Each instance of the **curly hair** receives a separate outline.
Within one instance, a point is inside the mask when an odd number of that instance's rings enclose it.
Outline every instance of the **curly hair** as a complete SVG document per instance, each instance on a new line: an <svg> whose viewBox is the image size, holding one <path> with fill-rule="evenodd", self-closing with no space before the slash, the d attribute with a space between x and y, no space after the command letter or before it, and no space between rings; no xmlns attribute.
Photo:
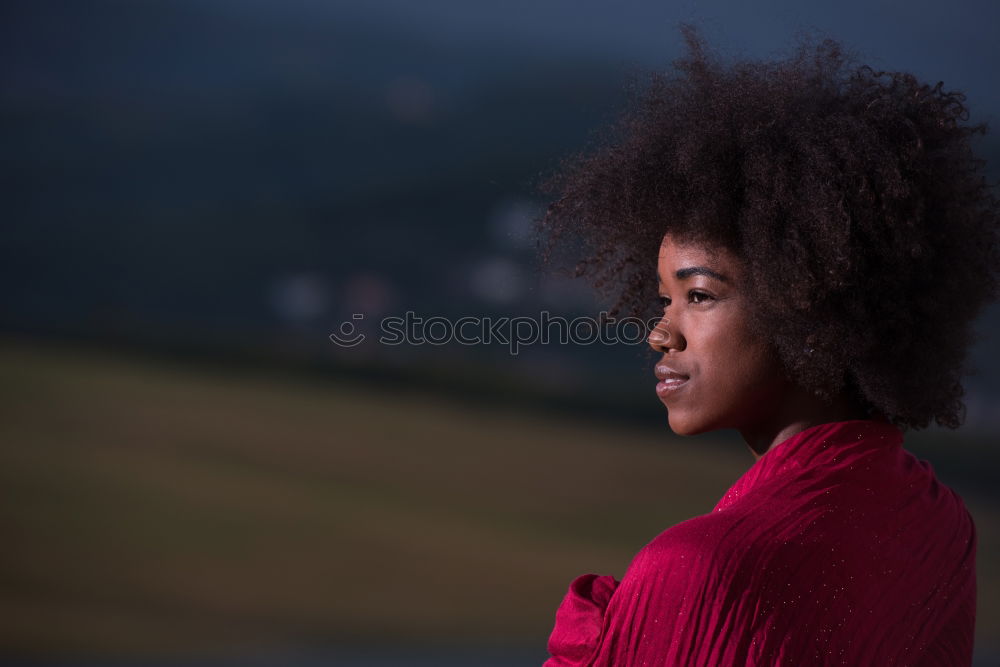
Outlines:
<svg viewBox="0 0 1000 667"><path fill-rule="evenodd" d="M964 95L922 83L909 73L878 71L857 63L837 41L804 39L787 59L769 62L741 61L727 66L709 52L694 27L682 27L689 53L674 62L672 71L634 80L628 107L603 133L595 147L566 159L540 186L552 202L536 223L543 263L552 265L553 251L576 246L573 272L613 299L612 313L650 318L658 307L654 257L664 236L733 251L747 269L754 332L772 343L791 381L829 402L844 392L872 413L879 412L903 430L937 424L956 429L964 420L962 376L977 314L997 295L1000 205L984 175L985 163L972 152L972 136L986 133L986 125L969 125Z"/></svg>

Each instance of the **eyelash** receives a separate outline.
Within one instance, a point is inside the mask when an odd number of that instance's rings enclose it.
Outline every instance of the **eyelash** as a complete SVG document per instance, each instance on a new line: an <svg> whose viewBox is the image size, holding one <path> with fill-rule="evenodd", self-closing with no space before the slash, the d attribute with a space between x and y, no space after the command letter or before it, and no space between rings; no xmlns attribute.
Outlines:
<svg viewBox="0 0 1000 667"><path fill-rule="evenodd" d="M714 298L706 293L696 290L692 290L687 293L690 300L693 297L698 297L703 299L694 304L696 305L700 305L706 301L714 300ZM670 298L665 296L660 296L658 299L659 304L665 309L670 305Z"/></svg>

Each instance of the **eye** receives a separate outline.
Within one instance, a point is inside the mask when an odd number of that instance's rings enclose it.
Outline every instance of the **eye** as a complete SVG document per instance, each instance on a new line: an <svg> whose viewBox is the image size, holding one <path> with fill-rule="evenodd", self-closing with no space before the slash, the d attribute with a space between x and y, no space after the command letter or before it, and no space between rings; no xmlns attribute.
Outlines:
<svg viewBox="0 0 1000 667"><path fill-rule="evenodd" d="M710 294L696 290L692 290L688 292L689 302L695 305L703 304L715 300ZM658 296L658 304L665 310L671 303L670 297L666 296Z"/></svg>
<svg viewBox="0 0 1000 667"><path fill-rule="evenodd" d="M709 301L714 300L713 297L703 292L693 290L689 292L689 299L692 303L696 304L700 304Z"/></svg>

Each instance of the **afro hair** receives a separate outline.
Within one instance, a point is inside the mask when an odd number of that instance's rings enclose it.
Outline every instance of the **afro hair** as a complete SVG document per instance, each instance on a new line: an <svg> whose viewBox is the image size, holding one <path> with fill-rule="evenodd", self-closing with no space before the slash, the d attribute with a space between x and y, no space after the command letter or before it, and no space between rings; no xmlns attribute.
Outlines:
<svg viewBox="0 0 1000 667"><path fill-rule="evenodd" d="M603 131L595 147L565 159L541 186L551 204L537 222L543 261L551 264L554 250L575 247L574 272L614 300L611 312L649 319L658 307L655 259L663 236L728 249L747 266L755 332L773 345L791 381L828 401L845 393L903 429L939 424L956 429L964 419L962 376L976 316L998 293L998 201L970 144L987 127L969 124L964 95L921 82L909 73L879 71L858 63L834 40L805 38L785 60L724 62L709 52L694 27L683 27L688 52L667 71L636 80L627 109Z"/></svg>

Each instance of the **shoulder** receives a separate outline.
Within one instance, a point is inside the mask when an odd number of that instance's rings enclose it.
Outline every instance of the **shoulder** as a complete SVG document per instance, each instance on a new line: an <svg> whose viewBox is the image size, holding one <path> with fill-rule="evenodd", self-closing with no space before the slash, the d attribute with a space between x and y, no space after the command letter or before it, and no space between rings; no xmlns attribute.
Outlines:
<svg viewBox="0 0 1000 667"><path fill-rule="evenodd" d="M777 495L768 495L766 503L753 502L751 498L722 509L692 518L665 530L644 547L643 552L648 560L671 563L678 559L696 558L707 561L739 562L748 558L756 558L792 541L798 542L816 526L820 518L829 512L830 508L819 505L809 508L800 503L785 502Z"/></svg>
<svg viewBox="0 0 1000 667"><path fill-rule="evenodd" d="M790 609L782 602L799 597L799 583L789 570L797 548L792 540L783 548L780 539L759 528L750 513L726 509L690 519L663 532L641 550L624 576L610 606L611 629L628 637L641 637L642 649L659 660L666 654L668 664L752 664L746 658L754 642L763 642L762 633L777 626L777 617ZM784 584L793 581L796 590L790 592ZM629 645L631 639L617 640L618 645Z"/></svg>
<svg viewBox="0 0 1000 667"><path fill-rule="evenodd" d="M749 584L757 572L777 555L774 538L763 522L752 520L752 516L741 509L730 509L699 516L683 522L663 532L641 549L623 579L623 584L640 589L669 590L674 593L694 594L696 589L715 590L719 584L732 585Z"/></svg>
<svg viewBox="0 0 1000 667"><path fill-rule="evenodd" d="M836 577L836 568L857 559L846 558L844 553L854 541L850 533L869 520L879 523L874 513L866 513L860 523L854 511L845 510L842 496L820 492L806 501L801 498L785 500L778 494L767 495L767 502L755 502L754 498L748 498L727 508L689 519L660 533L637 554L623 580L633 586L676 589L681 588L690 593L697 587L715 591L720 586L737 586L748 592L767 589L780 580L783 591L800 586L808 588L812 586L812 571Z"/></svg>

